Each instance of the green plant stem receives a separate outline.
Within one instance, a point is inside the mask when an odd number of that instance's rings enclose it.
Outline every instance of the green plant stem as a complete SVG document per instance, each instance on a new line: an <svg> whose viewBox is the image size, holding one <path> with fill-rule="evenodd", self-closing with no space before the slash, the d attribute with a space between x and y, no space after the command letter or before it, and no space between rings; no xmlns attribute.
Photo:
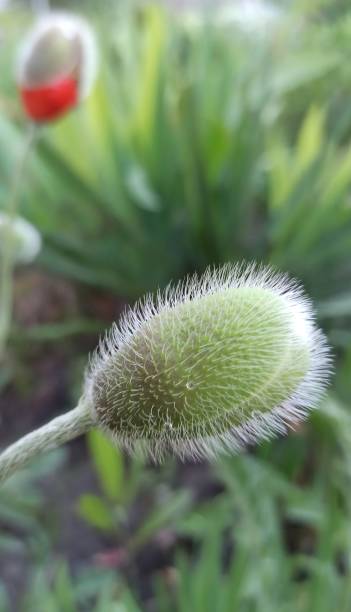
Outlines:
<svg viewBox="0 0 351 612"><path fill-rule="evenodd" d="M5 450L0 456L0 484L7 479L15 472L23 468L33 459L44 452L55 448L87 432L94 424L88 404L84 399L81 399L76 408L54 419L47 424L23 437Z"/></svg>
<svg viewBox="0 0 351 612"><path fill-rule="evenodd" d="M10 230L5 236L4 241L4 246L0 263L0 363L4 356L11 323L13 298L13 279L14 257L14 246ZM31 151L38 129L35 124L30 124L17 165L13 174L13 179L6 210L10 225L14 220L17 213L19 202L27 161Z"/></svg>

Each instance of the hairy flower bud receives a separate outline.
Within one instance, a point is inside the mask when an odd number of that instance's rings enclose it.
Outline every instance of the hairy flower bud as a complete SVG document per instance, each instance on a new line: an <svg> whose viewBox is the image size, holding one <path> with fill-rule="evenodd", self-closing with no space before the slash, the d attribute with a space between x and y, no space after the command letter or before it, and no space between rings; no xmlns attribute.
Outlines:
<svg viewBox="0 0 351 612"><path fill-rule="evenodd" d="M317 402L327 382L330 359L323 335L315 326L310 302L295 282L266 268L228 266L216 270L208 270L202 278L194 277L159 295L155 301L148 298L126 313L119 327L115 325L94 356L86 378L85 395L89 402L96 422L115 439L118 444L132 451L138 449L158 460L168 451L183 457L209 457L222 450L237 451L246 444L268 438L277 433L282 433L304 417Z"/></svg>
<svg viewBox="0 0 351 612"><path fill-rule="evenodd" d="M41 17L25 39L20 52L17 70L17 79L25 111L30 118L37 122L49 121L57 118L73 107L89 93L96 74L96 48L94 36L89 26L84 20L68 13L54 13Z"/></svg>
<svg viewBox="0 0 351 612"><path fill-rule="evenodd" d="M2 256L4 247L6 243L6 238L10 237L11 243L11 250L14 261L21 264L27 264L32 262L37 256L41 250L42 242L41 235L35 227L25 219L19 216L11 219L9 215L4 212L0 212L0 257Z"/></svg>

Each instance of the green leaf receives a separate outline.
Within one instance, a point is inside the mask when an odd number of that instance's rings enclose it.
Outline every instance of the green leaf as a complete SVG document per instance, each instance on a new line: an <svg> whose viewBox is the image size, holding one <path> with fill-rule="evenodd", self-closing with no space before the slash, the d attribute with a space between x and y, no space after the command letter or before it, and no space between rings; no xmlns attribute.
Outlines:
<svg viewBox="0 0 351 612"><path fill-rule="evenodd" d="M58 608L64 612L77 612L77 608L75 604L75 595L73 586L69 572L68 566L63 562L58 568L55 578L54 587L55 600L58 604Z"/></svg>
<svg viewBox="0 0 351 612"><path fill-rule="evenodd" d="M140 166L134 165L130 169L126 176L126 186L130 195L135 201L137 205L146 210L152 212L158 211L160 208L160 201L158 195L153 191L146 174Z"/></svg>
<svg viewBox="0 0 351 612"><path fill-rule="evenodd" d="M106 323L96 320L92 320L81 318L72 318L68 320L58 323L54 323L33 325L29 328L19 328L15 329L16 334L19 339L24 337L29 341L41 342L50 341L55 341L76 335L89 334L98 334L103 332L106 327Z"/></svg>
<svg viewBox="0 0 351 612"><path fill-rule="evenodd" d="M162 13L159 7L150 5L145 11L145 18L147 21L147 25L144 44L144 54L139 76L140 80L138 102L136 110L135 123L136 131L143 142L148 142L152 133L153 125L156 115L156 106L161 64L163 58L162 53L164 45L165 31L164 21Z"/></svg>
<svg viewBox="0 0 351 612"><path fill-rule="evenodd" d="M87 434L87 439L88 445L97 475L98 475L100 484L105 495L110 499L117 500L122 497L122 489L124 469L123 468L123 457L120 451L98 430L93 430Z"/></svg>
<svg viewBox="0 0 351 612"><path fill-rule="evenodd" d="M318 312L319 316L324 318L335 317L351 316L351 293L345 293L347 294L342 294L325 301L319 303L318 308Z"/></svg>
<svg viewBox="0 0 351 612"><path fill-rule="evenodd" d="M114 523L112 515L109 509L103 500L97 496L89 494L81 496L78 503L78 511L81 517L93 526L99 529L109 531L114 528Z"/></svg>
<svg viewBox="0 0 351 612"><path fill-rule="evenodd" d="M312 107L305 117L299 133L297 146L296 157L297 172L300 174L309 166L319 153L323 143L324 113L320 108Z"/></svg>
<svg viewBox="0 0 351 612"><path fill-rule="evenodd" d="M134 545L140 546L153 536L157 531L169 524L176 521L178 522L180 516L189 508L191 501L191 496L189 491L183 490L172 495L153 512L151 514L143 523L139 529L133 541Z"/></svg>

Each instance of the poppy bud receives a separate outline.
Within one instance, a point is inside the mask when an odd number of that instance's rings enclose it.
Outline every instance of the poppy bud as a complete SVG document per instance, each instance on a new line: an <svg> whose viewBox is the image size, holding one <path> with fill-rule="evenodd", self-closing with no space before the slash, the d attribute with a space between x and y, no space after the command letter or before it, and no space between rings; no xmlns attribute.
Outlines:
<svg viewBox="0 0 351 612"><path fill-rule="evenodd" d="M3 253L3 247L6 243L6 238L10 238L12 256L15 262L22 264L27 264L32 262L37 256L41 249L42 241L41 236L37 229L30 223L19 215L12 219L4 212L0 212L0 258Z"/></svg>
<svg viewBox="0 0 351 612"><path fill-rule="evenodd" d="M38 123L50 121L61 116L74 107L89 93L96 74L96 48L94 36L88 24L82 19L67 13L52 13L47 16L41 17L25 38L19 56L17 70L17 80L24 109L29 118Z"/></svg>
<svg viewBox="0 0 351 612"><path fill-rule="evenodd" d="M119 326L114 326L97 351L88 370L85 385L85 395L96 423L112 436L119 445L131 451L138 449L158 460L168 451L183 457L210 457L223 450L236 451L248 443L256 442L284 432L307 415L308 411L317 403L328 378L330 359L324 336L315 326L310 302L295 282L266 268L229 266L209 271L203 276L192 278L159 296L155 302L149 297L127 313Z"/></svg>

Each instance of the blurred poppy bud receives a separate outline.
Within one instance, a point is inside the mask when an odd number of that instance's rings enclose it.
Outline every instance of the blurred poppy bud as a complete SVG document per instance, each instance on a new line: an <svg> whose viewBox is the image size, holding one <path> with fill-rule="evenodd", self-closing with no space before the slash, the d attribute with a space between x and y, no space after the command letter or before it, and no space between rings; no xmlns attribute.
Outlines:
<svg viewBox="0 0 351 612"><path fill-rule="evenodd" d="M17 80L24 109L29 118L38 123L50 121L59 117L75 106L89 93L96 74L97 60L95 38L89 25L82 19L68 13L52 13L47 16L41 17L25 38L19 54L17 70Z"/></svg>
<svg viewBox="0 0 351 612"><path fill-rule="evenodd" d="M0 212L0 258L2 254L3 245L7 244L7 239L10 239L13 258L16 263L23 264L31 263L37 256L41 249L42 241L41 236L37 229L30 223L19 215L12 219L4 212Z"/></svg>
<svg viewBox="0 0 351 612"><path fill-rule="evenodd" d="M102 343L91 363L86 379L85 394L97 425L109 433L116 443L130 451L139 450L157 459L169 452L185 457L211 457L219 451L237 451L248 443L257 442L283 432L305 417L310 409L314 407L326 384L330 363L328 350L323 335L315 326L310 302L295 282L266 268L228 266L210 271L201 277L195 277L168 290L154 301L149 297L127 313L119 326L115 326Z"/></svg>

